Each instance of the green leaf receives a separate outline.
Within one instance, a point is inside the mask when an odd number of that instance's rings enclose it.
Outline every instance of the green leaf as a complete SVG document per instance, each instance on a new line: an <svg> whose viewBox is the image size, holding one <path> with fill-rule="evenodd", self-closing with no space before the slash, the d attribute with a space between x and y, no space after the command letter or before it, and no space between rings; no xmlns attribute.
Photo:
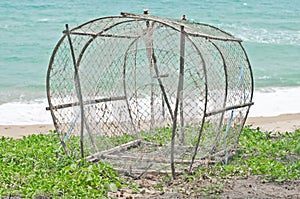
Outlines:
<svg viewBox="0 0 300 199"><path fill-rule="evenodd" d="M105 188L109 191L116 193L118 190L118 189L115 183L106 183L105 186Z"/></svg>

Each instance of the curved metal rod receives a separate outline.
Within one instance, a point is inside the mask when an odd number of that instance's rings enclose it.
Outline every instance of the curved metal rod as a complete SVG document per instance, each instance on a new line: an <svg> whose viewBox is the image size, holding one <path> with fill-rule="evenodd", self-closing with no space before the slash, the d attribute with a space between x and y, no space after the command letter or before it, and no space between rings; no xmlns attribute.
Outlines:
<svg viewBox="0 0 300 199"><path fill-rule="evenodd" d="M223 65L225 76L225 94L224 98L223 107L224 108L226 107L228 91L228 78L227 67L225 59L221 50L220 49L213 41L209 40L208 40L218 51L220 54L222 59ZM218 138L221 132L222 125L225 113L225 111L223 111L221 117L218 127L217 135L216 135L214 143L212 148L211 151L214 151L217 143Z"/></svg>
<svg viewBox="0 0 300 199"><path fill-rule="evenodd" d="M108 19L113 19L111 20L118 19L124 19L124 17L122 16L108 16L106 17L102 17L91 20L80 25L72 29L71 32L79 29L83 27L88 24L94 23L94 22L103 20ZM135 21L134 19L133 21Z"/></svg>
<svg viewBox="0 0 300 199"><path fill-rule="evenodd" d="M202 54L200 50L192 39L188 36L186 36L186 40L187 38L192 44L195 48L201 58L203 62L203 68L205 80L205 96L204 107L204 111L203 109L204 114L201 121L201 126L199 130L197 141L192 159L189 170L189 172L191 172L192 166L195 160L195 159L198 149L200 141L204 127L204 123L205 123L207 109L208 93L208 87L207 82L208 84L207 77L207 73L206 64Z"/></svg>
<svg viewBox="0 0 300 199"><path fill-rule="evenodd" d="M136 73L137 67L137 52L138 44L139 43L135 42L136 45L135 46L134 63L134 91L135 99L136 105L135 103L136 109L136 113L138 120L137 128L140 130L141 126L140 121L140 114L138 106L138 98L137 87L138 89L137 82L137 71Z"/></svg>
<svg viewBox="0 0 300 199"><path fill-rule="evenodd" d="M250 62L245 50L240 41L239 44L243 52L246 59L246 61L248 65L248 69L250 73L251 83L251 94L249 102L253 104L252 99L253 101L253 97L254 85L253 74ZM244 119L242 123L242 127L244 126L249 113L250 107L251 107L250 105L247 109ZM243 128L241 128L239 133L237 137L236 143L238 143L239 138L242 132Z"/></svg>
<svg viewBox="0 0 300 199"><path fill-rule="evenodd" d="M78 61L81 62L81 60L86 50L89 46L97 37L101 36L102 33L109 30L109 29L113 29L112 28L123 23L132 22L136 20L128 20L126 21L121 21L123 22L116 23L112 25L97 33L96 36L92 36L86 43L82 49L79 55ZM76 30L89 23L95 22L95 21L104 19L109 18L111 17L106 17L102 18L96 19L81 25L82 26L79 26L71 30L70 34L72 34L72 31ZM117 18L123 18L121 17L114 17ZM135 38L137 39L140 37Z"/></svg>
<svg viewBox="0 0 300 199"><path fill-rule="evenodd" d="M125 23L134 21L136 20L126 20L128 21L124 21L117 23L116 23L97 33L96 36L92 36L86 43L82 49L79 55L78 61L80 62L86 50L89 46L97 37L101 36L102 33L114 27L123 23ZM77 27L71 30L72 31L73 31L77 29L82 26L78 26L80 27ZM104 18L99 18L101 19L100 20L103 19L109 18L110 17L106 17ZM97 21L95 20L90 21L92 22ZM85 24L83 25L85 25L89 23L89 22ZM119 16L118 18L120 18ZM97 19L98 20L99 20L100 19ZM71 32L70 34L72 34Z"/></svg>
<svg viewBox="0 0 300 199"><path fill-rule="evenodd" d="M123 23L125 23L134 21L136 20L126 20L128 21L124 21L117 23L116 23L106 28L98 33L97 34L96 36L93 36L86 42L81 51L78 58L78 66L80 66L80 63L86 51L92 42L96 40L95 39L99 36L101 36L102 33L114 27ZM93 138L90 134L89 132L89 136L94 147L95 151L98 151L97 147L94 143L94 139ZM78 26L80 27L84 26L85 25L89 23L88 21L87 23L82 25L82 26ZM78 29L78 27L73 29L71 30L73 31L75 30ZM107 18L99 18L101 19L105 19L110 17L105 17ZM92 22L96 21L97 20L92 20ZM128 102L127 103L128 105Z"/></svg>
<svg viewBox="0 0 300 199"><path fill-rule="evenodd" d="M119 22L112 25L108 27L101 31L102 32L97 33L97 36L94 36L88 40L82 49L82 50L79 55L78 62L80 63L81 60L86 50L90 45L97 37L101 36L102 33L111 29L116 26L124 23L136 21L137 20L128 20L120 22ZM125 54L126 54L131 47L142 35L138 35L134 40L129 46ZM129 103L127 98L126 101L128 109L129 110ZM131 111L129 111L130 116L132 121L132 118ZM126 88L125 84L124 86L124 90ZM166 104L170 107L169 103ZM76 28L72 29L74 30L78 29ZM126 91L124 91L125 93L126 96ZM100 19L104 19L106 18L102 18ZM116 17L119 18L121 17Z"/></svg>
<svg viewBox="0 0 300 199"><path fill-rule="evenodd" d="M250 73L251 83L251 94L250 101L248 102L252 102L254 89L254 86L253 73L249 59L244 48L241 43L240 41L239 44L245 56L247 64L248 64L248 68Z"/></svg>
<svg viewBox="0 0 300 199"><path fill-rule="evenodd" d="M125 99L128 111L129 116L131 121L131 124L133 128L135 133L136 133L137 130L136 129L133 121L133 117L132 116L130 107L128 99L126 84L126 68L127 56L129 51L134 44L136 44L136 43L140 37L139 37L135 39L134 39L128 47L125 52L124 55L123 72L122 70L123 76L123 84Z"/></svg>
<svg viewBox="0 0 300 199"><path fill-rule="evenodd" d="M57 133L60 140L62 146L67 156L70 156L70 154L65 143L61 134L59 130L59 127L57 122L57 118L54 112L53 105L51 100L50 85L50 77L53 66L55 56L60 46L63 42L66 37L66 34L64 34L55 47L51 56L50 61L48 67L46 79L46 82L47 98L53 122L56 129L56 133Z"/></svg>

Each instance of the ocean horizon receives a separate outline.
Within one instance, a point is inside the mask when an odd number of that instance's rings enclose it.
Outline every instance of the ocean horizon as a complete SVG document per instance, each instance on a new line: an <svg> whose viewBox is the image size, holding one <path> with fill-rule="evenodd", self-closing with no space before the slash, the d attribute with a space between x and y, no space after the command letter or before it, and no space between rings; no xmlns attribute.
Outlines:
<svg viewBox="0 0 300 199"><path fill-rule="evenodd" d="M0 5L0 47L0 125L25 124L45 124L52 123L50 112L45 110L48 105L46 97L46 74L53 49L60 38L66 23L72 28L96 18L107 16L118 16L122 12L142 13L145 8L153 15L164 17L180 19L182 15L186 15L188 20L209 24L217 27L243 40L243 45L249 57L253 72L255 85L254 100L254 105L250 110L250 116L272 116L287 113L300 113L300 104L296 103L300 97L300 0L282 1L254 0L250 1L232 0L203 1L187 0L183 2L178 0L173 1L165 0L156 2L147 0L120 1L97 0L85 1L73 0L65 1L51 0L46 2L39 0L25 0L20 2L9 0L1 0Z"/></svg>

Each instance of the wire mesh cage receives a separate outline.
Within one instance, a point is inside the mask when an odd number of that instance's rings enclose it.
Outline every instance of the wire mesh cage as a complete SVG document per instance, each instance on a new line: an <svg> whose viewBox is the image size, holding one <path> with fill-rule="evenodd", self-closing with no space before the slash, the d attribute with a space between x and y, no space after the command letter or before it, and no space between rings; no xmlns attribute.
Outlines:
<svg viewBox="0 0 300 199"><path fill-rule="evenodd" d="M66 153L79 158L86 157L88 161L97 160L110 162L117 170L133 173L158 172L170 172L174 175L185 170L190 170L206 161L226 161L236 146L252 102L253 88L253 79L250 64L245 51L241 44L241 40L215 27L205 24L186 21L184 17L180 20L156 17L148 14L121 13L121 15L101 18L90 21L70 30L67 25L63 35L56 46L50 60L47 76L47 93L50 110L56 130Z"/></svg>

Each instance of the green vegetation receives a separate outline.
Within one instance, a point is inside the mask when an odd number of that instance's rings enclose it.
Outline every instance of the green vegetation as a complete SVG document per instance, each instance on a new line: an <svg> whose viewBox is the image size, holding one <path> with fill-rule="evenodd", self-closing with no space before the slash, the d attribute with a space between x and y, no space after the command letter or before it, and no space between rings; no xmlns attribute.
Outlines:
<svg viewBox="0 0 300 199"><path fill-rule="evenodd" d="M229 180L241 177L246 178L250 176L258 176L262 182L282 182L292 180L300 179L300 154L299 150L300 140L300 129L293 132L279 133L275 134L271 132L262 132L259 128L255 129L251 129L250 127L245 127L239 140L239 151L232 157L227 166L221 163L213 165L209 165L201 167L192 175L186 175L185 178L191 183L198 187L198 192L202 193L202 195L213 195L217 197L223 188L223 183ZM211 185L200 188L196 185L204 179L209 179L213 181Z"/></svg>
<svg viewBox="0 0 300 199"><path fill-rule="evenodd" d="M47 135L33 135L16 140L9 138L0 137L0 196L19 196L29 198L34 198L41 196L56 198L62 197L67 198L78 197L97 198L102 197L107 195L108 191L116 191L118 188L126 186L125 181L121 179L117 173L113 170L111 166L105 163L87 163L84 161L79 162L66 156L61 149L59 141L56 134L52 133Z"/></svg>
<svg viewBox="0 0 300 199"><path fill-rule="evenodd" d="M171 142L172 132L172 128L170 126L166 126L168 127L155 129L155 131L150 133L145 131L141 132L141 135L144 140L148 142L152 142L160 145L164 145ZM153 136L154 135L156 136Z"/></svg>
<svg viewBox="0 0 300 199"><path fill-rule="evenodd" d="M244 175L246 171L252 175L264 175L264 180L271 181L279 181L277 182L293 179L300 179L300 156L299 149L297 152L297 145L299 148L300 140L300 130L296 130L295 132L291 133L282 133L274 134L270 132L261 132L259 129L253 130L249 128L244 128L243 136L241 136L240 141L240 146L241 150L234 158L231 164L223 168L228 173L233 173L232 169L241 171L240 174Z"/></svg>
<svg viewBox="0 0 300 199"><path fill-rule="evenodd" d="M59 140L54 132L47 135L33 135L16 140L9 138L0 137L0 196L18 196L28 198L34 198L41 196L56 198L78 198L82 197L89 198L97 198L106 197L109 191L115 192L120 188L126 187L133 190L137 191L137 186L125 180L117 174L109 164L105 163L87 163L83 160L80 162L65 155L60 145ZM248 176L259 175L262 181L277 182L282 182L295 179L300 179L300 129L290 133L281 133L261 132L260 129L252 129L249 127L245 127L241 135L239 142L239 151L229 160L228 165L219 164L202 166L192 174L184 174L180 176L170 186L171 176L157 177L157 190L171 190L183 193L189 188L202 195L218 196L223 188L223 182L240 177L247 178ZM162 130L157 133L159 141L166 142L162 136L171 129L166 127L166 132ZM209 185L201 186L203 179L208 179L212 182ZM120 138L120 144L133 139L131 137ZM149 136L148 141L154 141Z"/></svg>

